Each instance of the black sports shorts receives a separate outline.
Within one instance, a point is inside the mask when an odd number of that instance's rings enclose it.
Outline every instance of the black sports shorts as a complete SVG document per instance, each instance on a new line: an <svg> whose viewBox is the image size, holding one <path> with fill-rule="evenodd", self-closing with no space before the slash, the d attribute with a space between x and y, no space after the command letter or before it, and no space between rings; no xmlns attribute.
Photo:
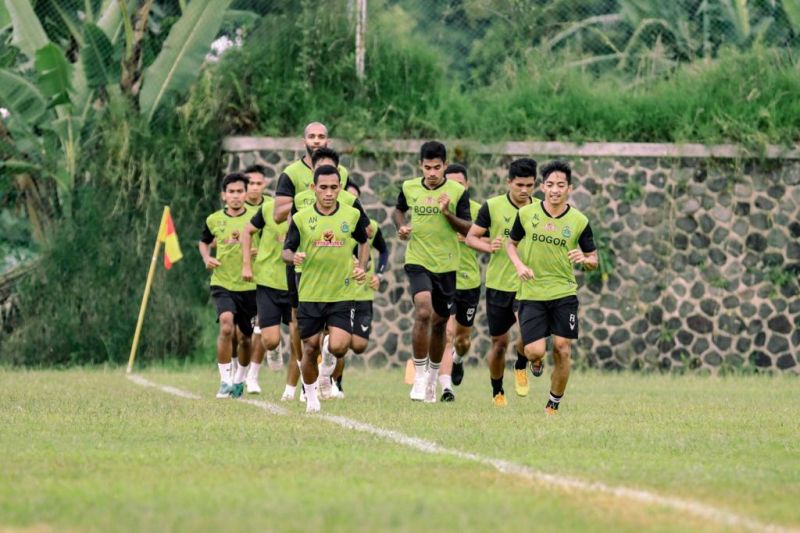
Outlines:
<svg viewBox="0 0 800 533"><path fill-rule="evenodd" d="M461 325L465 327L472 327L474 322L475 315L480 297L480 287L469 289L457 289L455 295L454 304L451 308L451 315L456 315L456 321Z"/></svg>
<svg viewBox="0 0 800 533"><path fill-rule="evenodd" d="M404 269L409 279L410 288L412 297L420 292L431 292L433 311L441 317L448 317L450 316L455 296L456 278L455 271L443 273L433 273L419 265L406 264Z"/></svg>
<svg viewBox="0 0 800 533"><path fill-rule="evenodd" d="M289 291L277 289L260 285L257 285L257 293L256 293L258 313L258 326L261 328L266 328L278 325L282 322L288 325L291 321L291 300Z"/></svg>
<svg viewBox="0 0 800 533"><path fill-rule="evenodd" d="M520 326L524 345L551 335L556 335L564 338L573 339L578 339L578 324L577 317L579 304L577 296L573 295L562 298L548 301L522 301L519 313L520 317Z"/></svg>
<svg viewBox="0 0 800 533"><path fill-rule="evenodd" d="M234 316L234 323L243 334L249 337L253 332L253 325L254 319L257 313L256 294L256 290L242 291L231 291L219 286L210 286L211 295L214 300L217 312L217 320L223 312L231 312Z"/></svg>
<svg viewBox="0 0 800 533"><path fill-rule="evenodd" d="M503 335L509 331L516 321L516 313L519 307L519 301L516 300L516 292L501 291L487 288L486 293L486 300L487 316L490 336L499 336Z"/></svg>
<svg viewBox="0 0 800 533"><path fill-rule="evenodd" d="M297 310L297 321L301 339L305 339L317 334L327 327L335 327L352 333L355 309L353 301L344 301L340 302L299 302Z"/></svg>
<svg viewBox="0 0 800 533"><path fill-rule="evenodd" d="M373 313L373 301L369 300L365 301L355 301L355 309L352 334L368 340L370 336Z"/></svg>

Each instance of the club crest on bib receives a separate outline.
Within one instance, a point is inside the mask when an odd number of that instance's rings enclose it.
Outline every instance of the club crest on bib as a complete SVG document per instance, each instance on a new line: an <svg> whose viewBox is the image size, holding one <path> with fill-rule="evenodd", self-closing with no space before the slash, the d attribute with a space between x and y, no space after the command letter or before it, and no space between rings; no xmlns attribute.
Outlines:
<svg viewBox="0 0 800 533"><path fill-rule="evenodd" d="M569 227L567 226L565 226L562 231L562 236L566 238L568 238L570 237L572 233Z"/></svg>
<svg viewBox="0 0 800 533"><path fill-rule="evenodd" d="M348 233L350 232L350 228L348 223L346 222L342 222L340 229L343 233Z"/></svg>

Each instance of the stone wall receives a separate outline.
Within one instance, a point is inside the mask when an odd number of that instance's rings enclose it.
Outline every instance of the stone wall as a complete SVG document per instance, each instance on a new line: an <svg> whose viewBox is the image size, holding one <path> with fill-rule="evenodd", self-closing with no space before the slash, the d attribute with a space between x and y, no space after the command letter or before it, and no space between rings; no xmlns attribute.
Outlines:
<svg viewBox="0 0 800 533"><path fill-rule="evenodd" d="M796 151L787 154L774 147L760 160L738 158L736 147L616 144L576 145L556 143L510 143L494 147L448 143L451 159L466 163L471 174L471 195L477 202L504 191L507 163L521 155L530 155L541 163L555 156L572 162L574 173L572 203L588 215L606 263L605 273L579 274L581 337L572 350L576 365L614 369L691 371L710 373L740 369L797 371L800 348L800 166ZM402 267L405 245L398 240L390 216L401 180L417 175L418 142L398 141L362 148L333 145L343 151L343 162L362 189L362 204L379 223L391 249L390 270L375 301L374 334L364 362L373 368L400 364L410 357L413 308ZM281 169L301 155L299 139L226 139L228 171L257 162L266 166L274 184ZM489 343L483 306L478 310L471 357L483 358Z"/></svg>

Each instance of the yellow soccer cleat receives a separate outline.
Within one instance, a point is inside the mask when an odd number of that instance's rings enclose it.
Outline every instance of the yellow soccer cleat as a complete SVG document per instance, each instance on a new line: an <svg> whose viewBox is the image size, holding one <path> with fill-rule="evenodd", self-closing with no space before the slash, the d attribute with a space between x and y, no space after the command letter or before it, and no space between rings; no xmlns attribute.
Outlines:
<svg viewBox="0 0 800 533"><path fill-rule="evenodd" d="M544 410L545 414L549 417L558 415L558 410L552 407L548 406L544 408Z"/></svg>
<svg viewBox="0 0 800 533"><path fill-rule="evenodd" d="M493 404L497 407L506 407L507 405L507 401L505 397L504 393L500 392L493 397Z"/></svg>
<svg viewBox="0 0 800 533"><path fill-rule="evenodd" d="M527 396L529 391L529 384L526 369L514 369L515 379L515 391L518 396L523 397Z"/></svg>

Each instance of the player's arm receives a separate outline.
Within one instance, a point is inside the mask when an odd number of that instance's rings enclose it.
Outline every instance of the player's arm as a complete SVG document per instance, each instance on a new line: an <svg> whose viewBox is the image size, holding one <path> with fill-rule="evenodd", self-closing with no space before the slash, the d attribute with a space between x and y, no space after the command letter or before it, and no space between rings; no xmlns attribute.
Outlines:
<svg viewBox="0 0 800 533"><path fill-rule="evenodd" d="M568 252L568 256L571 262L576 265L582 265L585 270L590 271L598 268L598 258L596 246L593 239L593 234L588 222L586 227L581 234L578 241L579 247Z"/></svg>
<svg viewBox="0 0 800 533"><path fill-rule="evenodd" d="M375 271L376 276L380 279L384 278L384 273L388 265L389 255L389 250L381 231L380 227L378 227L372 244L373 248L379 252L379 256Z"/></svg>
<svg viewBox="0 0 800 533"><path fill-rule="evenodd" d="M274 208L273 209L273 220L278 224L286 221L293 206L293 199L296 192L293 183L287 174L282 173L279 177L276 187Z"/></svg>
<svg viewBox="0 0 800 533"><path fill-rule="evenodd" d="M214 243L214 237L207 224L205 224L201 238L198 244L199 251L205 265L208 270L211 270L217 267L222 263L211 255L211 244Z"/></svg>
<svg viewBox="0 0 800 533"><path fill-rule="evenodd" d="M370 251L368 240L367 228L369 224L369 218L362 212L359 217L356 227L351 236L358 242L358 266L354 269L353 274L354 279L359 282L364 281L366 277L366 269L369 261Z"/></svg>
<svg viewBox="0 0 800 533"><path fill-rule="evenodd" d="M246 225L242 237L242 280L250 282L253 278L251 261L252 252L251 248L252 244L252 235L265 227L265 221L263 215L263 210L259 209L257 212Z"/></svg>
<svg viewBox="0 0 800 533"><path fill-rule="evenodd" d="M521 280L526 281L534 279L534 273L528 266L524 264L519 256L517 245L525 236L525 231L522 225L518 213L512 228L506 246L507 255L515 267L518 276Z"/></svg>
<svg viewBox="0 0 800 533"><path fill-rule="evenodd" d="M458 233L462 235L467 235L472 225L469 201L469 193L465 189L462 193L456 205L456 213L449 211L449 204L450 200L448 195L444 192L439 198L439 203L440 211L445 217L452 228Z"/></svg>
<svg viewBox="0 0 800 533"><path fill-rule="evenodd" d="M301 252L297 252L301 239L300 233L298 227L291 221L286 236L284 243L284 247L281 254L282 260L288 265L292 265L296 266L301 265L305 258L305 253Z"/></svg>
<svg viewBox="0 0 800 533"><path fill-rule="evenodd" d="M470 247L478 251L486 253L494 253L502 247L502 238L498 237L491 241L485 235L488 230L491 226L491 218L488 203L484 203L479 210L475 221L470 228L465 239L465 243Z"/></svg>
<svg viewBox="0 0 800 533"><path fill-rule="evenodd" d="M398 237L402 240L407 240L410 238L412 230L411 226L407 223L405 214L409 209L409 207L402 188L398 195L398 198L395 209L392 215L393 223L394 221L398 233Z"/></svg>

